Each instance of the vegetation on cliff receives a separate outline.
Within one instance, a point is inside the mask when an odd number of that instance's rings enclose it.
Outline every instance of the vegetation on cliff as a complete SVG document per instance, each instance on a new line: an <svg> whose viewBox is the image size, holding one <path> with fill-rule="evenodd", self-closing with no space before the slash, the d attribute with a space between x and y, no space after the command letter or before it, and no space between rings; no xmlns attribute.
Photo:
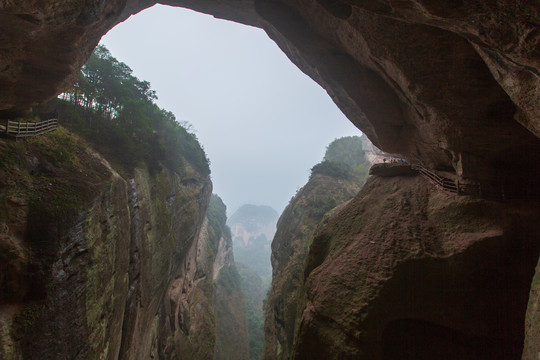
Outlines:
<svg viewBox="0 0 540 360"><path fill-rule="evenodd" d="M326 213L355 196L365 181L367 164L362 150L360 137L350 137L336 140L329 145L323 161L313 167L311 176L308 182L293 198L279 219L277 231L272 244L272 257L273 275L272 286L266 301L265 312L265 342L264 359L270 360L279 359L290 359L295 331L297 326L299 294L302 282L305 263L313 232Z"/></svg>
<svg viewBox="0 0 540 360"><path fill-rule="evenodd" d="M250 341L250 359L257 360L261 358L264 344L263 324L264 320L263 305L264 296L270 285L271 279L270 247L278 217L277 212L269 206L244 204L229 218L228 223L232 228L235 259L241 280L241 285L246 301L246 308Z"/></svg>
<svg viewBox="0 0 540 360"><path fill-rule="evenodd" d="M229 227L225 225L227 220L226 211L226 206L223 202L221 198L215 194L212 194L206 216L208 220L209 225L213 232L212 235L215 240L214 243L215 249L213 250L217 251L217 247L219 240L222 236L231 238Z"/></svg>
<svg viewBox="0 0 540 360"><path fill-rule="evenodd" d="M365 182L368 170L369 162L368 164L363 148L361 136L350 136L336 139L328 145L324 157L323 161L315 165L311 170L311 176L318 174L322 174L337 178L356 180L362 183Z"/></svg>
<svg viewBox="0 0 540 360"><path fill-rule="evenodd" d="M227 360L232 359L245 360L249 359L248 331L246 321L244 299L240 284L240 278L235 266L231 265L223 268L220 272L216 285L215 301L214 305L217 321L216 346L214 357L215 360Z"/></svg>
<svg viewBox="0 0 540 360"><path fill-rule="evenodd" d="M64 101L58 99L57 104L62 124L71 130L80 134L112 162L131 169L143 160L152 171L162 164L172 170L179 172L183 167L182 161L186 160L202 174L207 176L210 172L209 162L195 135L176 121L174 114L158 107L154 101L157 97L149 82L140 80L132 75L132 70L125 64L115 59L105 47L100 45L94 51L80 72L78 81L60 96Z"/></svg>
<svg viewBox="0 0 540 360"><path fill-rule="evenodd" d="M260 360L263 353L264 347L264 321L263 302L266 295L267 286L263 286L263 282L259 274L243 263L236 262L236 267L240 276L240 283L242 291L244 295L249 337L249 354L251 360Z"/></svg>
<svg viewBox="0 0 540 360"><path fill-rule="evenodd" d="M530 204L525 202L499 203L466 196L459 196L439 191L420 176L402 176L386 177L372 176L355 198L338 208L321 222L314 234L307 258L299 295L298 316L292 357L296 359L349 359L520 359L523 341L523 324L530 283L537 260L539 231L536 212L529 212Z"/></svg>
<svg viewBox="0 0 540 360"><path fill-rule="evenodd" d="M213 356L214 360L227 360L232 359L249 360L248 332L244 298L240 284L240 277L236 268L233 255L231 233L226 223L226 206L217 195L212 195L207 215L209 226L208 234L210 241L216 245L217 252L214 264L214 308L216 320L216 335L215 348Z"/></svg>
<svg viewBox="0 0 540 360"><path fill-rule="evenodd" d="M172 115L158 108L148 84L131 76L129 68L118 62L103 49L98 49L73 89L54 102L64 127L43 136L15 142L0 140L0 257L5 265L0 267L0 323L0 358L8 360L24 358L87 359L109 359L143 357L208 359L213 357L215 346L226 343L231 333L228 328L219 343L215 333L224 326L216 317L217 309L233 309L238 323L246 322L237 274L228 267L223 274L225 280L220 288L231 290L231 297L218 298L218 307L214 307L215 285L212 273L220 239L230 236L225 225L225 207L221 200L211 199L208 162L196 138L177 123ZM247 360L247 329L234 326L238 338L243 340ZM208 231L213 238L200 234L209 200ZM124 89L117 98L111 96L104 84ZM38 106L37 111L45 114L50 111L51 104ZM138 111L127 112L136 102ZM89 142L99 153L88 147Z"/></svg>
<svg viewBox="0 0 540 360"><path fill-rule="evenodd" d="M253 270L261 278L264 289L268 288L271 281L270 245L273 237L278 216L277 212L270 206L245 204L240 207L230 218L227 222L231 228L233 237L235 260L240 263L242 263Z"/></svg>
<svg viewBox="0 0 540 360"><path fill-rule="evenodd" d="M91 327L68 326L81 320L81 308L85 309L84 298L91 295L76 296L94 267L84 265L94 253L90 245L96 239L89 239L86 244L81 230L90 224L94 208L107 207L118 216L100 223L104 227L112 223L116 225L115 229L108 228L108 236L115 236L125 228L121 221L127 212L126 204L115 209L116 203L110 198L119 196L113 200L125 200L122 184L103 160L93 152L81 138L59 127L56 131L43 136L20 141L0 140L0 264L0 350L0 358L7 360L25 358L44 358L43 354L63 354L59 358L74 358L83 346L86 351L92 351L80 339L88 337ZM127 264L125 252L115 259L115 267ZM122 243L122 239L111 239L107 249L114 253L116 244ZM111 317L119 313L110 309L116 304L116 300L109 301L105 311L110 310ZM108 279L100 284L111 285L110 291L117 291L119 282L115 284ZM63 332L62 336L43 337L43 332L51 334ZM108 269L110 264L104 262L98 266L103 270ZM80 217L83 213L88 215L84 222ZM99 196L103 196L104 200L93 202ZM58 319L59 310L66 312Z"/></svg>

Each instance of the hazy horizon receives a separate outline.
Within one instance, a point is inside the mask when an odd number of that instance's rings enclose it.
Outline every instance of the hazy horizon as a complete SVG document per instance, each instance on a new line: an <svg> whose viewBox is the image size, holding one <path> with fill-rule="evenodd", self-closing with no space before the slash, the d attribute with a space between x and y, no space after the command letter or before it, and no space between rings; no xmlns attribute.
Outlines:
<svg viewBox="0 0 540 360"><path fill-rule="evenodd" d="M191 123L211 162L212 179L215 193L223 199L229 216L244 204L271 206L280 214L298 188L306 183L311 167L322 160L326 146L334 139L342 136L361 135L360 131L345 117L322 88L298 69L266 34L263 30L219 19L188 10L159 5L138 14L118 25L102 38L102 42L116 58L131 67L135 76L150 82L158 97L157 105L174 113L178 121Z"/></svg>

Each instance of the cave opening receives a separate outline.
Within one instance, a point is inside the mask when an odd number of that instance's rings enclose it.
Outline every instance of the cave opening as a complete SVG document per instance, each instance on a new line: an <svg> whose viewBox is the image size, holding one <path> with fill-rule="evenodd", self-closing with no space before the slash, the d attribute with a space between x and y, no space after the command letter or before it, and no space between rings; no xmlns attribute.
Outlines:
<svg viewBox="0 0 540 360"><path fill-rule="evenodd" d="M539 248L535 241L537 231L531 227L522 224L511 226L510 237L496 237L475 246L459 256L441 261L428 260L412 261L401 264L395 275L380 293L380 300L372 314L373 328L379 327L380 357L385 360L408 359L435 359L439 360L454 359L520 359L524 339L523 328L531 280L534 274ZM520 230L529 227L526 231Z"/></svg>
<svg viewBox="0 0 540 360"><path fill-rule="evenodd" d="M229 216L242 205L248 203L270 205L280 214L293 195L307 180L310 168L322 159L326 146L335 138L363 134L345 116L321 87L296 67L262 29L224 20L183 8L155 5L117 25L102 38L101 42L116 57L132 68L136 76L150 82L158 97L157 104L175 114L178 121L192 127L210 159L214 190L225 202Z"/></svg>
<svg viewBox="0 0 540 360"><path fill-rule="evenodd" d="M240 167L228 167L229 171L234 174L233 178L233 182L238 183L247 179L252 179L251 176L266 180L268 181L270 178L268 174L279 175L275 178L271 178L271 182L282 181L291 178L292 171L302 167L299 162L295 160L290 162L292 165L288 168L283 168L279 171L272 169L269 162L265 162L260 158L255 155L255 149L264 148L268 149L268 144L277 145L278 149L284 148L285 141L282 141L286 138L291 138L293 146L287 150L286 155L278 155L277 151L269 151L272 160L282 165L285 163L284 159L289 159L301 149L311 154L315 154L318 150L308 150L302 141L312 144L314 140L313 136L309 135L306 131L310 129L317 123L311 115L307 115L299 109L297 112L292 112L298 117L302 117L307 120L306 124L302 125L300 130L298 130L293 127L291 122L286 122L285 126L277 125L275 120L279 117L270 114L272 114L270 110L279 109L283 110L283 107L276 103L273 103L264 108L259 108L255 115L247 115L251 118L257 117L259 121L253 121L252 123L258 132L257 136L245 137L239 137L229 138L230 134L236 135L245 130L246 124L240 126L238 130L232 129L232 121L236 117L235 113L227 114L225 108L231 104L234 109L242 108L243 105L255 103L254 99L236 95L235 101L226 101L224 95L226 94L233 93L231 84L236 84L233 81L225 82L228 86L224 88L221 88L216 85L220 76L215 76L221 74L229 72L227 71L218 71L214 74L209 70L215 70L219 68L216 65L216 59L218 64L223 60L223 53L220 54L201 58L200 57L197 65L202 65L203 72L209 73L211 78L213 77L214 82L204 85L202 91L195 91L194 87L189 87L188 93L197 93L197 98L204 100L204 103L198 108L205 110L214 110L216 115L212 116L212 124L210 133L221 140L225 140L229 146L234 145L238 147L240 153L243 153L251 155L250 161L245 162L241 162L238 158L234 157L231 151L218 151L217 153L223 157L233 159L236 164L240 164ZM537 147L532 147L531 143L538 144L538 140L528 133L524 136L521 136L525 130L521 129L516 129L508 124L505 123L501 124L493 123L478 124L476 121L475 112L464 111L463 122L461 123L452 116L449 116L447 121L443 125L448 128L452 133L455 129L455 135L449 137L451 141L447 143L443 141L439 142L434 137L433 140L430 136L424 137L420 136L416 137L416 127L410 124L402 124L398 121L388 123L388 129L392 129L396 127L403 129L405 134L410 133L410 136L404 136L406 145L411 145L408 147L400 147L404 152L417 153L419 161L428 159L430 163L429 166L443 165L448 165L448 161L442 161L438 158L437 151L446 153L457 148L457 149L464 152L457 152L460 158L468 152L472 154L476 151L480 153L484 152L482 147L478 146L477 135L479 139L486 139L485 148L490 151L493 148L500 148L500 144L508 143L508 145L511 151L510 156L508 156L508 164L512 164L514 158L528 152L534 154L529 158L533 160L525 160L517 167L516 171L520 171L522 167L532 166L531 163L535 166L539 162L535 161L538 152L531 152L531 149L537 149ZM431 341L436 345L442 347L447 346L453 342L458 344L455 349L451 349L448 353L454 356L458 356L463 353L463 358L467 358L468 354L464 353L468 351L473 354L478 351L474 349L480 349L486 346L492 346L494 350L497 354L514 351L514 344L508 344L498 351L500 344L493 338L479 338L467 336L451 328L446 328L437 324L426 322L422 320L411 320L405 319L392 323L387 327L383 337L385 344L388 344L388 349L386 355L390 358L398 358L397 349L408 348L405 358L408 356L411 358L420 358L429 356L431 354L435 356L433 350L430 346L426 349L422 348L423 345L417 343L420 341L418 339L424 340L424 343ZM389 73L388 68L377 68L379 75L376 75L372 70L364 72L366 64L360 62L362 66L358 66L358 75L370 75L368 80L384 85L379 89L373 92L381 91L380 93L394 94L388 98L394 99L396 90L400 90L400 85L399 83L388 85L391 81L399 77ZM483 54L483 61L475 55L474 64L481 65L475 70L484 70L485 75L482 79L487 79L490 81L480 81L472 86L470 86L467 82L466 87L456 81L455 89L459 90L475 88L476 87L484 88L488 90L499 89L499 85L490 77L492 77L491 73L486 70L484 62L486 59L490 60L494 60L489 54L487 55ZM491 164L495 169L500 168L500 175L505 171L508 172L508 167L506 163L499 161L501 160L500 156L494 156L493 159L484 157L470 156L474 160L469 162L468 170L471 171L473 175L481 173L486 170L483 165L487 164ZM31 69L24 74L31 77L35 76L32 80L36 82L46 82L49 80L42 74L48 74L47 71L37 71L41 69L64 68L62 76L68 77L68 66L64 66L67 62L62 63L58 58L64 55L59 51L60 55L56 58L52 59L54 56L51 55L51 62L55 63L49 67L45 66L37 67L33 68L34 63L24 64ZM344 19L350 16L349 6L345 2L335 1L324 1L322 0L317 2L326 9L326 11L334 15L335 17ZM492 103L497 106L492 106L486 105L490 110L487 115L497 120L503 120L510 123L515 120L509 118L512 114L513 110L505 106L498 106L502 103L496 101ZM189 116L181 112L179 115L180 120L185 120L193 123L199 132L198 135L203 143L207 145L207 151L209 151L210 158L214 160L215 165L217 157L210 153L210 145L216 144L216 141L206 139L201 127L201 123L198 118L198 116ZM331 65L336 69L336 73L332 73L327 77L336 81L336 83L358 84L357 78L351 77L349 78L349 73L346 71L342 71L342 67L338 66L343 62L334 62L330 61ZM426 124L421 123L427 130L421 134L432 134L432 131L437 125L427 125L429 122L442 116L446 120L445 114L447 114L444 109L438 109L434 108L433 114L421 109L420 110L411 106L411 110L416 110L420 119L426 113L430 115L431 117L426 118ZM334 48L327 52L321 51L322 55L328 55L330 52L332 56L336 55L332 60L336 58L349 60L353 59L358 61L363 60L359 55L357 60L350 54L354 51L358 50L358 53L364 53L360 49L354 47L360 42L351 37L355 34L347 34L350 35L349 44L351 44L352 49L348 49L349 53L345 52L343 53L333 51ZM440 94L435 95L437 98L445 100L440 102L443 105L460 105L465 97L477 100L476 96L466 96L466 94L462 97L457 96L451 97L457 93L444 91L449 89L442 87ZM136 46L139 52L137 57L143 58L146 56L150 55L154 56L154 60L159 57L168 59L169 57L160 52L153 51L142 44L141 37L137 37L135 34L131 34L132 38L138 39ZM153 67L157 68L165 73L166 80L169 82L183 83L184 85L188 82L181 82L178 77L174 76L171 71L167 69L167 67L159 65L156 61ZM338 94L334 93L335 98L347 98L347 95L351 95L346 90L358 90L358 88L351 87L344 89L334 84L326 84L329 91L336 91L343 90L343 92ZM519 283L521 292L528 289L530 282L530 274L513 274L512 271L507 271L511 274L516 275L515 277L525 282L525 285ZM40 19L23 14L18 14L21 21L25 21L32 24L37 25L44 20ZM174 34L170 33L163 36L168 39L168 43L165 47L173 47L179 41ZM524 305L528 292L519 297L521 305L515 307L517 315L521 316ZM177 103L185 108L185 104L191 104L190 100L186 99L184 103L180 101L185 99L173 92L175 96L171 100L172 103ZM523 175L518 176L516 180L520 180L525 176L533 182L537 177L536 173L529 171L523 171ZM77 20L77 26L88 25L83 22L88 21L85 17L90 18L90 11L87 13L83 13ZM511 278L510 276L504 274L500 267L491 266L488 270L493 269L497 270L493 275L494 278L499 272L503 273L501 277L503 280L507 280ZM221 41L221 44L217 48L224 52L226 52L230 50L231 45L229 41ZM299 93L289 92L289 101L294 104L299 104ZM50 42L42 41L41 47L47 48L49 44L56 41L57 34L56 33L47 38ZM531 264L526 268L531 269L536 262L538 250L535 247L536 251L531 251ZM395 26L396 32L403 34L402 38L407 39L411 38L407 32L403 32L400 30L405 30L405 26ZM152 25L148 24L138 27L147 33L150 33L149 28L159 27L163 24L156 24ZM501 296L502 300L510 302L515 300L516 297L510 292L506 292L508 295ZM254 89L261 88L266 88L266 86L254 80L252 88L250 86L251 93L255 93ZM265 170L269 172L255 170L253 165L257 163L263 163L267 165ZM218 179L217 172L214 167L214 180L217 185L227 187L227 185L222 181ZM371 135L376 134L381 136L381 139L385 138L390 139L398 137L389 136L387 133L372 131ZM524 267L523 264L517 261L521 259L515 259L516 263L507 267L511 270L512 268L519 269ZM494 43L486 44L488 49L491 48L504 49L504 47L499 45L496 40ZM479 133L485 129L493 129L493 134L497 136L492 137ZM382 61L381 57L374 59L373 62L367 60L366 63L374 65L381 65ZM214 101L209 98L209 92L216 92L220 101ZM448 48L441 46L442 50L440 54L443 59L447 58ZM278 87L279 91L278 92L290 91L292 87L282 85ZM417 90L421 88L422 82L417 79L411 78L411 84L418 84ZM516 102L520 102L520 107L523 108L527 103L518 98L514 97L511 101ZM458 80L458 77L453 78L450 76L441 78L443 81L438 82L438 84L444 85L444 80ZM458 47L458 50L468 49L470 54L472 51L468 43L463 43L463 47ZM419 96L418 101L411 102L411 104L421 104L423 100L430 100L430 99ZM457 37L464 41L465 37L461 34L446 39L451 43L455 37ZM510 147L516 142L525 142L526 139L526 144L522 147ZM327 70L327 68L317 68L318 64L315 62L313 66L314 68L313 72ZM274 127L280 129L275 136L271 135L269 130ZM362 128L369 132L371 125L366 119L366 122ZM227 131L222 131L217 125L217 123L223 123L227 125L225 129ZM243 168L248 170L248 175L244 175L234 169L241 169ZM304 48L298 49L289 49L290 54L296 51L300 52L300 53L307 50ZM329 134L329 129L334 129L333 126L324 125L325 134ZM455 1L450 4L456 4L455 7L461 7L464 2L459 1ZM258 64L259 70L262 68L263 72L267 72L268 68L262 64ZM365 94L360 91L353 94L359 96L352 100L357 100ZM493 99L497 100L500 96L502 92L496 90L497 94L493 94ZM55 54L56 48L52 47L47 51L47 54ZM375 22L371 25L375 28L385 24L381 21L380 23ZM509 186L513 187L521 185L521 181L516 181L516 183L510 183ZM315 29L324 34L328 34L328 29L321 28L323 29ZM249 49L252 54L260 53L261 51L257 49ZM464 76L468 83L471 78L476 80L476 76ZM319 103L314 107L318 113L322 114L324 112L319 109ZM1 71L7 70L12 71L8 66L0 66ZM388 78L384 81L380 79L380 74L388 75ZM533 83L520 79L515 83L520 85L521 81L526 84ZM410 57L412 63L416 63L418 60L417 56ZM491 72L495 73L499 65L504 65L504 61L501 63L497 63L494 70ZM519 331L521 331L522 325L522 321L514 321L515 324L519 324ZM248 187L240 185L244 193L248 193ZM289 36L294 37L295 34L291 35L291 30L289 27L289 32L283 35L286 37ZM457 65L455 70L452 74L460 73L460 67ZM410 93L402 95L406 100L410 100ZM516 54L524 54L526 50L520 50L516 50ZM196 73L193 67L185 67L192 73ZM399 63L400 59L396 57L392 59L395 64ZM428 68L428 70L437 70L442 68L443 63L437 68ZM445 137L445 132L443 130L435 132ZM533 107L529 114L537 114L536 109ZM306 168L299 169L304 175L308 172ZM188 35L193 35L195 32L192 26ZM412 124L416 116L413 114L409 120ZM40 98L39 91L35 91L38 95L33 96L35 99ZM411 339L406 338L410 334L415 335L415 338ZM280 21L274 19L276 26L281 25ZM381 120L376 117L374 123L381 123ZM385 98L380 96L374 96L374 100ZM407 70L412 70L413 74L418 69L415 67ZM359 21L359 24L367 24L369 21ZM426 40L426 45L424 50L429 48L429 42ZM410 49L415 52L418 48L411 46ZM508 129L507 137L499 135L506 132ZM361 120L365 120L361 115L355 113ZM42 61L40 58L40 64L47 62L47 58ZM446 72L437 71L436 74L446 74ZM167 8L166 12L178 11ZM158 43L155 38L150 40L150 42ZM96 29L95 33L101 34L101 30ZM157 83L151 78L147 78L154 84ZM459 110L468 110L465 105ZM143 16L151 10L146 11L138 17ZM426 21L419 18L418 23L421 23ZM265 96L260 96L259 94L258 99L265 99ZM493 284L497 285L497 282L493 281L487 284ZM260 119L265 115L269 120ZM448 110L448 114L454 115L456 114ZM432 311L437 315L439 314L436 309ZM500 32L504 33L505 29L503 26ZM400 49L399 47L394 47L398 53ZM354 63L350 67L357 68L352 66L353 65L357 65L355 61L350 63ZM355 106L353 110L349 109L349 113L353 112L356 108ZM113 53L118 56L117 52L113 48ZM216 188L217 193L222 193L222 191ZM454 286L453 289L459 289L462 287ZM101 25L101 29L102 29L109 25ZM129 62L131 61L125 58L120 59ZM328 101L328 97L324 93L324 98ZM437 146L443 148L443 150L437 150ZM429 77L433 77L433 72L430 72ZM484 103L484 106L478 106L479 109L486 107ZM507 327L506 322L501 321L500 323L504 323L504 326ZM175 20L178 21L179 17L175 15ZM492 289L500 289L496 286L493 286ZM315 162L311 162L306 166L310 166ZM295 184L293 184L291 192L293 192ZM412 293L420 293L422 292L408 291ZM482 37L478 40L481 41L484 35L480 33ZM183 55L190 54L187 50ZM471 30L467 30L464 35L466 35ZM442 34L444 32L438 32L437 36ZM6 97L10 102L12 97ZM432 101L427 101L426 104L429 105ZM271 194L269 191L263 191L267 194ZM481 286L475 286L475 288L481 289ZM507 60L512 60L514 54L513 55ZM179 64L175 65L178 67L184 67ZM483 122L484 116L479 117ZM412 149L415 147L425 147L423 148ZM258 192L262 193L259 185ZM526 59L530 59L533 56L529 57L525 56ZM18 91L20 87L13 87ZM532 117L533 121L537 119L537 117ZM323 146L329 142L327 141L321 145ZM513 83L510 88L516 87ZM363 105L360 100L357 104ZM377 9L377 11L383 11L384 9ZM64 36L69 37L69 35L63 34L61 35ZM470 139L474 139L474 141L465 141ZM434 154L431 160L429 158L432 156L429 154ZM137 74L140 75L137 69L135 69ZM428 92L426 93L435 94L435 92ZM345 124L350 124L345 119ZM70 30L64 30L67 34ZM425 35L423 31L419 32L423 35ZM374 37L376 43L379 40ZM475 101L469 104L475 105ZM357 133L357 129L353 129L355 133ZM388 309L392 307L384 307L384 309ZM493 317L487 316L485 317L489 319ZM514 355L507 357L512 359ZM457 31L456 29L452 29L452 32ZM367 28L365 32L370 33ZM511 73L509 79L513 78ZM503 102L502 104L508 104L508 102ZM525 227L520 225L520 228L527 228ZM506 264L502 259L500 262ZM130 42L124 39L123 42ZM474 258L481 258L481 255ZM58 41L58 45L63 42ZM474 71L474 66L470 69ZM49 74L53 77L57 75ZM41 75L40 79L36 75ZM17 91L11 91L11 93L15 93ZM387 105L388 103L383 101L383 103ZM254 143L250 141L256 139ZM444 155L449 158L451 158L451 156ZM481 161L476 161L478 157ZM513 284L510 280L508 284ZM399 286L397 290L402 290ZM162 96L161 91L158 95ZM310 41L308 47L312 44ZM506 90L509 88L505 87L503 88ZM411 89L412 92L417 89ZM486 304L490 305L487 300ZM31 41L27 43L33 44ZM447 54L443 52L447 50ZM501 55L505 55L504 51ZM520 64L512 64L516 66ZM530 98L534 100L534 96ZM497 115L501 113L503 116ZM286 173L286 177L282 175ZM437 287L429 287L433 289ZM483 305L479 301L479 305ZM402 354L399 358L403 358ZM507 83L512 83L511 80ZM59 82L54 83L59 85ZM297 135L302 133L302 136ZM367 18L363 20L370 20ZM165 46L159 45L163 48ZM312 56L314 54L307 54ZM466 68L468 66L462 65ZM397 145L395 149L399 148ZM197 37L193 36L192 39ZM294 70L298 73L297 69ZM400 102L398 103L405 106ZM170 108L166 105L163 106ZM497 124L500 128L496 127ZM434 12L436 9L432 9ZM220 12L217 9L216 12ZM279 19L279 13L277 16ZM48 17L46 20L50 20ZM82 25L78 23L84 23ZM116 27L118 30L120 27ZM373 33L377 33L374 30ZM36 53L40 53L37 50ZM207 62L206 60L212 60ZM318 151L322 151L320 148ZM509 285L508 288L512 288ZM436 322L439 320L433 320ZM175 60L170 57L173 61ZM507 253L504 254L506 257ZM447 101L449 99L452 101ZM494 139L499 141L494 141ZM493 307L493 302L491 302Z"/></svg>

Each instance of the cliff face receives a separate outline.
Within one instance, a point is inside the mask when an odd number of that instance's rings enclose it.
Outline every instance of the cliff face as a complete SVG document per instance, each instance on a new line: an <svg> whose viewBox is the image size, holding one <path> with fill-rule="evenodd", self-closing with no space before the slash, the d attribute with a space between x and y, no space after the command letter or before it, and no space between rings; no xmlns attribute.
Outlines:
<svg viewBox="0 0 540 360"><path fill-rule="evenodd" d="M462 181L503 185L511 189L531 189L538 195L540 172L540 4L523 0L486 0L464 1L433 0L375 1L284 0L280 2L251 1L167 0L167 4L187 7L263 27L297 66L323 86L348 117L383 151L402 154L409 161L453 172ZM313 242L306 273L304 309L294 353L297 358L342 354L342 358L394 358L401 338L412 344L408 354L412 359L421 348L414 345L415 338L447 350L449 358L460 358L463 347L479 348L490 342L489 351L515 358L517 343L521 342L524 282L532 277L531 257L538 252L528 239L539 239L532 226L539 211L537 203L496 203L435 193L423 180L414 178L373 179L358 198L332 217ZM115 274L115 282L98 281L97 288L108 283L108 292L121 292L135 284L135 294L152 294L156 289L142 282L145 265L136 266L138 253L114 256L115 242L132 244L130 236L113 235L131 233L132 220L120 215L100 217L101 209L87 217L98 219L96 245L105 247L95 254L84 247L66 247L81 232L56 220L55 210L68 209L67 214L77 214L94 209L92 200L101 198L104 213L130 212L128 198L118 188L131 186L102 170L97 161L93 176L52 182L56 169L45 166L37 179L23 175L39 165L24 159L9 170L17 180L2 177L4 205L2 232L2 267L2 331L16 330L1 340L6 353L33 336L44 344L34 348L38 354L45 345L71 355L100 351L130 353L142 325L135 326L126 340L120 339L118 329L102 330L113 315L137 325L151 318L143 309L138 320L139 303L155 307L147 297L132 294L126 310L117 306L118 296L103 304L115 309L104 314L76 304L86 304L85 279L62 276L40 281L60 259L74 266L95 256L110 256L109 266L93 270L100 274ZM2 118L25 112L31 104L50 98L68 86L102 34L129 15L154 4L153 0L62 2L4 1L0 6L0 111ZM85 309L69 313L74 341L55 342L57 330L33 321L54 313L62 300L66 309ZM534 281L527 324L527 347L524 357L539 353L535 335L538 331L538 278ZM58 294L54 305L20 307L17 303L34 304L48 290L49 283ZM55 138L60 146L46 156L61 159L66 144ZM70 196L74 181L90 195ZM93 345L110 338L109 351ZM127 279L120 279L118 267L129 269ZM24 195L29 188L36 190L35 200ZM97 341L77 342L88 333ZM68 296L62 288L83 289ZM18 312L23 314L15 327L12 322ZM141 346L146 350L152 341L144 339ZM349 297L348 304L333 301ZM464 346L448 347L447 341ZM30 331L33 326L47 332ZM102 293L95 290L90 300ZM24 191L10 192L24 185ZM81 222L82 234L88 225ZM59 194L48 189L64 189Z"/></svg>
<svg viewBox="0 0 540 360"><path fill-rule="evenodd" d="M129 181L131 228L130 264L129 273L130 281L122 332L122 347L119 357L129 359L144 359L151 356L163 358L173 358L182 351L187 352L193 347L211 353L214 330L205 323L212 313L211 300L211 284L198 283L212 272L213 257L208 259L205 252L207 239L200 232L211 192L211 185L207 177L201 177L191 170L185 179L164 170L153 176L149 176L146 172L136 169L135 178ZM203 299L201 293L207 296Z"/></svg>
<svg viewBox="0 0 540 360"><path fill-rule="evenodd" d="M103 159L93 153L79 140L60 130L48 136L32 140L28 144L0 141L3 157L0 163L2 183L0 189L1 206L0 221L2 228L1 244L2 248L2 301L0 301L1 339L0 357L7 359L69 359L98 358L101 353L118 353L121 339L120 333L128 284L129 248L130 222L126 184Z"/></svg>
<svg viewBox="0 0 540 360"><path fill-rule="evenodd" d="M233 235L233 241L239 245L247 246L252 243L257 238L263 236L270 242L274 235L276 223L278 218L277 212L269 206L253 205L247 204L242 206L228 219L227 223L230 228Z"/></svg>
<svg viewBox="0 0 540 360"><path fill-rule="evenodd" d="M309 181L295 196L284 211L279 220L276 234L272 243L272 260L273 274L272 285L266 300L265 311L265 346L264 359L289 359L291 354L297 317L297 306L305 261L314 229L328 210L341 203L352 198L360 189L358 181L339 179L320 174L311 177Z"/></svg>
<svg viewBox="0 0 540 360"><path fill-rule="evenodd" d="M191 350L205 360L213 356L215 336L212 277L214 255L204 251L210 246L201 229L211 191L211 183L207 177L199 175L187 165L185 179L165 169L153 174L142 168L136 168L131 179L124 180L97 154L76 137L60 129L49 135L23 143L0 141L2 149L0 203L2 262L0 320L1 343L0 356L4 359L125 359L174 358L175 354Z"/></svg>
<svg viewBox="0 0 540 360"><path fill-rule="evenodd" d="M373 177L356 197L325 220L316 231L307 258L299 307L301 314L293 351L293 359L311 359L315 357L327 359L519 359L523 348L525 315L530 288L540 248L537 205L527 202L496 203L464 196L450 195L437 190L419 176Z"/></svg>

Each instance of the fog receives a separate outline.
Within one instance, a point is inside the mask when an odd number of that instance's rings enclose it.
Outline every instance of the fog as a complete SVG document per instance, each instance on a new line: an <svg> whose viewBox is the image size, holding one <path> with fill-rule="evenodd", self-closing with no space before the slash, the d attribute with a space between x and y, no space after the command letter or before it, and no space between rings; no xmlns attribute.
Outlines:
<svg viewBox="0 0 540 360"><path fill-rule="evenodd" d="M310 168L322 159L326 147L334 138L362 134L345 117L322 88L298 69L262 30L228 21L220 20L188 10L159 5L133 16L110 31L101 41L115 57L130 66L137 77L150 82L158 97L157 105L176 114L177 120L191 123L210 160L214 190L227 205L229 215L244 203L271 206L280 213L297 190L307 182Z"/></svg>

